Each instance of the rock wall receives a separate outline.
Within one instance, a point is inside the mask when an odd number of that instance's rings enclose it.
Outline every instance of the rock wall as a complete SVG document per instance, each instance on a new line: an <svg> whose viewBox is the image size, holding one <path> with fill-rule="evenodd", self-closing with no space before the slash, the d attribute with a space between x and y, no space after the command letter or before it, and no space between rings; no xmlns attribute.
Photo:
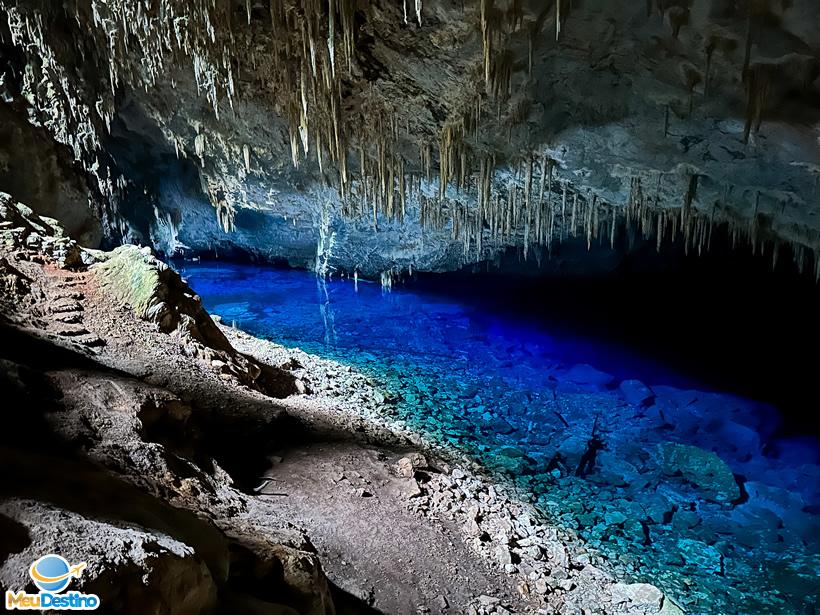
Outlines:
<svg viewBox="0 0 820 615"><path fill-rule="evenodd" d="M32 210L0 192L0 389L3 393L6 428L0 436L0 462L6 470L0 488L0 588L33 591L28 567L46 553L58 553L72 562L89 562L71 588L98 595L104 610L121 613L160 613L245 612L333 614L335 610L327 580L307 536L278 515L275 507L238 490L218 461L238 442L251 448L283 427L276 407L255 408L249 421L237 411L252 389L282 396L295 392L293 375L278 367L261 364L235 351L177 274L134 246L124 246L109 254L81 249L74 240L64 237L58 222L35 215ZM167 383L193 371L213 378L205 398L214 402L219 415L211 414L200 397L197 404L178 396ZM109 365L99 354L123 335L141 331L144 338L130 344L119 366ZM88 322L89 297L96 308L94 317L109 317L112 311L132 317L127 326L109 321L108 331ZM137 358L140 352L167 343L163 363ZM148 384L145 369L159 371L165 386ZM97 261L98 276L87 271L89 261ZM240 392L236 398L220 397L227 391ZM188 382L185 391L188 396L197 388Z"/></svg>

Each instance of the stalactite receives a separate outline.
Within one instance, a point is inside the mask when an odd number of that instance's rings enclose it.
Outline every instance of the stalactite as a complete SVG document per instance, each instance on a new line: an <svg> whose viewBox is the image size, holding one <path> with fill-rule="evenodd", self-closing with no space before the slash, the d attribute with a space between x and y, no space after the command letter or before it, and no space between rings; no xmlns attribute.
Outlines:
<svg viewBox="0 0 820 615"><path fill-rule="evenodd" d="M743 140L747 144L752 131L757 132L760 127L768 96L770 81L770 67L763 65L756 65L748 69L747 90L747 106Z"/></svg>
<svg viewBox="0 0 820 615"><path fill-rule="evenodd" d="M559 241L563 241L565 235L566 219L566 212L567 190L567 185L564 181L562 188L561 216L561 221L560 234Z"/></svg>
<svg viewBox="0 0 820 615"><path fill-rule="evenodd" d="M597 206L597 195L593 195L592 201L587 200L588 203L587 208L586 229L587 249L590 250L592 241L593 231L593 210L595 210Z"/></svg>
<svg viewBox="0 0 820 615"><path fill-rule="evenodd" d="M615 246L616 224L616 209L613 205L611 215L610 241L610 248L614 250Z"/></svg>
<svg viewBox="0 0 820 615"><path fill-rule="evenodd" d="M597 198L593 198L593 237L597 240L599 237L600 225L599 219L600 205L598 202Z"/></svg>
<svg viewBox="0 0 820 615"><path fill-rule="evenodd" d="M745 83L747 77L751 55L753 26L753 10L750 1L747 16L747 25L746 29L744 57L741 74L741 81Z"/></svg>
<svg viewBox="0 0 820 615"><path fill-rule="evenodd" d="M660 252L663 238L664 220L663 221L664 214L662 210L658 210L657 215L656 240L656 249L659 254Z"/></svg>
<svg viewBox="0 0 820 615"><path fill-rule="evenodd" d="M571 219L571 234L573 238L576 237L577 230L577 226L576 222L577 218L578 198L578 192L576 191L573 196L573 201Z"/></svg>
<svg viewBox="0 0 820 615"><path fill-rule="evenodd" d="M363 7L351 0L307 0L297 5L271 0L267 3L275 44L262 45L254 15L264 1L223 3L213 0L161 0L159 11L154 3L89 1L93 33L108 81L93 112L108 129L117 111L115 100L123 84L147 90L168 77L170 67L186 62L199 92L217 115L240 96L240 84L249 82L247 64L267 70L266 79L276 84L276 104L288 126L293 166L308 165L315 160L328 182L337 184L345 213L372 218L376 228L380 216L402 221L416 203L425 228L449 228L468 250L477 249L480 256L489 238L524 244L524 257L552 244L557 223L559 241L583 228L589 249L593 237L614 247L622 215L630 242L638 225L647 239L655 229L659 248L665 236L683 234L685 248L710 249L716 206L707 217L694 208L698 177L692 174L682 207L663 207L659 188L654 196L633 177L627 204L601 203L593 194L584 199L573 185L561 179L560 209L551 184L555 170L549 156L541 153L538 199L532 185L539 161L524 156L514 182L495 181L495 160L481 152L489 142L479 129L493 117L483 118L481 93L462 110L453 108L439 136L438 162L429 148L436 136L419 139L419 155L405 160L411 119L377 95L353 109L342 93L356 74L356 10ZM511 90L513 73L523 65L523 36L515 45L510 35L526 27L528 73L532 71L533 47L544 30L534 26L518 0L504 3L480 0L484 85L504 123L515 124L528 108L503 102ZM770 64L752 63L750 51L762 3L750 7L743 73L747 100L744 141L762 124L775 67ZM251 144L242 144L240 163L236 144L224 144L201 128L193 138L193 149L201 165L217 163L223 146L237 166L239 181L251 173ZM99 160L102 138L80 121L81 104L66 102L67 115L77 116L67 140L79 159ZM231 229L233 207L249 197L241 185L229 191L221 185L211 198L221 227ZM748 241L755 251L770 240L758 226L762 221L757 211L750 222L729 222L734 240ZM705 42L704 94L708 96L714 53L728 50L723 35L711 35ZM13 44L32 44L24 37L43 39L43 22L21 19ZM191 136L165 135L179 158L191 153ZM555 0L555 39L560 40L570 2ZM691 100L701 73L688 68L683 75ZM685 22L682 11L667 13L675 36ZM438 180L438 199L421 195L423 176L433 187ZM101 171L100 187L123 190L118 181ZM58 87L60 83L44 69L34 76ZM413 0L417 22L422 25L422 0ZM670 105L665 105L664 135L669 135ZM347 155L359 149L359 166L354 155L348 168ZM8 18L14 23L20 10L13 6ZM254 152L257 170L262 162L261 149ZM547 4L540 19L549 19L551 7ZM235 49L247 49L250 57L237 55ZM567 197L571 188L573 200L568 211ZM772 259L776 263L778 246L773 245ZM403 0L405 23L409 8ZM406 121L406 135L398 133ZM440 165L437 179L432 165Z"/></svg>
<svg viewBox="0 0 820 615"><path fill-rule="evenodd" d="M200 133L196 135L194 143L195 147L195 151L196 155L200 158L201 163L204 164L205 142L205 135Z"/></svg>
<svg viewBox="0 0 820 615"><path fill-rule="evenodd" d="M527 72L528 82L532 82L533 60L533 43L532 32L528 30L528 70Z"/></svg>
<svg viewBox="0 0 820 615"><path fill-rule="evenodd" d="M687 191L684 198L683 206L681 209L681 225L683 226L687 224L692 214L692 206L697 194L699 179L699 175L695 173L689 175Z"/></svg>
<svg viewBox="0 0 820 615"><path fill-rule="evenodd" d="M492 33L490 23L490 15L493 8L493 0L480 0L480 7L483 49L483 61L485 82L489 89L490 77L490 70L492 51Z"/></svg>

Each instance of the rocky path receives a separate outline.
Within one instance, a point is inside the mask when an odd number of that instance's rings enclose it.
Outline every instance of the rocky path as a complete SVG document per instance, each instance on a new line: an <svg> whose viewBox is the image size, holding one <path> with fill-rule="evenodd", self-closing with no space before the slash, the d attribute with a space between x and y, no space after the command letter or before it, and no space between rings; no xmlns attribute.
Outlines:
<svg viewBox="0 0 820 615"><path fill-rule="evenodd" d="M329 579L347 592L361 597L379 611L385 613L464 613L472 602L483 596L497 601L497 612L504 608L520 611L527 605L511 583L499 582L505 575L496 565L477 557L465 542L459 524L452 521L422 519L407 509L408 501L422 494L418 484L411 478L399 476L394 467L400 456L380 448L347 442L319 442L283 452L266 474L273 479L262 491L263 497L276 498L277 504L294 522L307 530L317 548Z"/></svg>

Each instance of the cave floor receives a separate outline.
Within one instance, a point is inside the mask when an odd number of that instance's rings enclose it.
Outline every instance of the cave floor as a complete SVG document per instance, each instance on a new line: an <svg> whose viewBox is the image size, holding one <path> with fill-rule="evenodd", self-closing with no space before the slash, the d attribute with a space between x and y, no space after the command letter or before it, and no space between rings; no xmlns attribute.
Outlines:
<svg viewBox="0 0 820 615"><path fill-rule="evenodd" d="M463 611L480 597L520 612L528 609L512 578L467 546L459 526L451 521L434 521L409 509L408 500L419 493L417 480L396 475L396 462L415 447L392 434L336 420L327 401L303 396L279 401L246 388L203 361L184 355L175 336L163 334L103 293L92 273L71 272L26 261L16 264L42 291L22 298L10 316L14 326L3 328L3 358L33 368L57 384L67 414L83 414L84 418L61 416L60 421L85 424L101 414L119 411L144 395L172 395L200 415L202 433L196 444L186 445L184 455L201 461L211 455L230 476L227 480L262 504L267 512L249 521L277 532L292 524L306 530L332 588L338 613L380 612L395 613ZM6 467L19 469L17 478L5 483L2 496L46 501L94 516L94 503L77 506L77 498L66 495L59 480L34 480L42 467L32 455L3 450ZM133 513L134 493L113 490L99 497L118 506L102 506L103 514L137 523L146 523L145 515ZM93 462L123 472L123 461L113 449L123 446L145 447L146 442L111 443L102 441L110 450L94 454ZM89 446L84 426L73 426L69 445L81 454ZM91 477L83 490L99 490L99 470L82 470L71 488ZM192 469L177 475L171 463L172 475L163 477L178 488ZM262 475L273 478L259 494L253 489ZM157 432L155 441L173 449L165 434ZM173 532L173 525L160 525L164 531ZM135 476L137 482L149 481L148 476ZM269 465L280 454L281 462Z"/></svg>
<svg viewBox="0 0 820 615"><path fill-rule="evenodd" d="M377 610L387 613L413 613L426 608L431 612L461 612L479 595L499 597L508 606L519 606L519 598L512 585L499 581L500 572L485 561L478 560L463 539L463 534L457 524L445 519L432 521L407 510L406 502L418 489L414 481L397 476L392 467L398 456L381 448L350 442L317 442L306 446L281 451L282 462L274 464L266 475L274 478L261 493L281 493L287 496L271 496L290 520L306 529L318 551L329 579L348 593L366 598Z"/></svg>

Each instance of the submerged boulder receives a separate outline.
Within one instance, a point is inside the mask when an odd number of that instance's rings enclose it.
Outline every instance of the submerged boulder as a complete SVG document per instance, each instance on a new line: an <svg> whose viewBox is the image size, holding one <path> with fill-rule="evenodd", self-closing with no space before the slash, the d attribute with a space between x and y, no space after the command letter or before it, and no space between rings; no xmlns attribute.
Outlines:
<svg viewBox="0 0 820 615"><path fill-rule="evenodd" d="M642 382L638 380L631 379L622 381L619 387L621 394L628 403L633 405L643 407L651 405L655 398L654 392Z"/></svg>
<svg viewBox="0 0 820 615"><path fill-rule="evenodd" d="M632 610L641 610L639 612L658 613L662 607L664 599L664 595L658 588L653 585L642 583L627 584L623 583L617 583L612 586L612 600L615 605L627 605Z"/></svg>
<svg viewBox="0 0 820 615"><path fill-rule="evenodd" d="M577 364L568 370L564 375L564 379L572 383L596 390L602 390L607 388L614 382L615 378L609 374L599 370L588 364Z"/></svg>
<svg viewBox="0 0 820 615"><path fill-rule="evenodd" d="M729 466L719 457L715 453L693 446L670 442L665 442L658 446L664 473L670 475L680 475L698 488L706 499L722 502L737 500L740 496L740 489Z"/></svg>

